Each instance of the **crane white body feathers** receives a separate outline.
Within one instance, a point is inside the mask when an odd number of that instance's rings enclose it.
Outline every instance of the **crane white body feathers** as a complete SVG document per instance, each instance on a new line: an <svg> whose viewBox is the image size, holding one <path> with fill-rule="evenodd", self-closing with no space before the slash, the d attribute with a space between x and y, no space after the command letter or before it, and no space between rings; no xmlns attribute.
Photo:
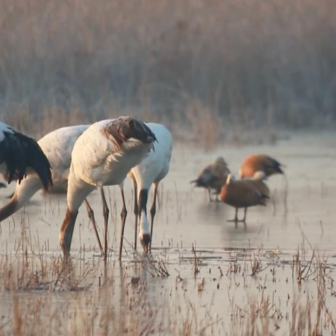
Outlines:
<svg viewBox="0 0 336 336"><path fill-rule="evenodd" d="M131 139L123 145L123 149L120 151L111 139L106 138L103 132L104 127L117 119L111 120L104 120L91 125L79 138L74 147L70 174L68 196L73 202L68 202L69 208L74 210L79 207L77 203L81 204L85 197L96 187L119 185L123 182L131 168L138 164L149 154L152 144L142 144L139 140ZM71 195L75 192L75 196Z"/></svg>
<svg viewBox="0 0 336 336"><path fill-rule="evenodd" d="M139 210L136 216L139 215L140 224L139 233L139 238L146 252L148 250L148 246L144 246L145 237L147 237L147 242L152 240L152 229L150 231L147 215L147 211L146 207L148 192L154 183L154 196L153 205L155 209L157 187L160 181L167 175L169 171L173 145L171 134L165 126L155 123L146 123L146 124L156 136L157 141L154 145L154 150L138 165L131 169L128 175L133 181L135 188L135 201L139 204L134 206ZM141 200L142 196L141 194L144 189L146 191L145 200ZM155 214L152 213L152 226L153 228L153 218ZM134 228L137 230L137 220ZM135 246L136 244L136 235L135 237Z"/></svg>
<svg viewBox="0 0 336 336"><path fill-rule="evenodd" d="M135 178L137 182L138 189L150 189L152 183L156 183L159 182L168 174L169 170L172 151L173 146L171 134L166 127L160 124L152 123L145 123L152 131L156 135L157 141L154 145L154 150L138 165L132 168L129 174L128 174L130 178Z"/></svg>
<svg viewBox="0 0 336 336"><path fill-rule="evenodd" d="M87 125L79 125L75 126L72 126L60 128L47 134L38 141L38 144L45 154L51 166L51 170L53 182L53 186L50 190L57 189L62 189L66 192L69 171L71 160L71 154L74 144L78 138L89 126ZM31 197L39 190L43 187L41 180L36 174L30 174L19 183L16 184L14 193L9 203L0 209L0 222L17 211L28 202Z"/></svg>
<svg viewBox="0 0 336 336"><path fill-rule="evenodd" d="M71 155L74 145L78 138L90 125L77 125L75 126L63 127L49 133L39 140L38 143L46 155L51 165L52 169L52 175L55 187L65 188L65 191L67 187L67 183L71 161Z"/></svg>
<svg viewBox="0 0 336 336"><path fill-rule="evenodd" d="M130 117L120 117L116 119L104 120L93 124L79 137L74 146L72 153L72 159L68 182L67 199L68 208L62 225L59 238L62 249L65 256L69 256L74 226L79 208L84 200L95 187L99 187L102 195L105 224L105 241L104 256L106 261L107 255L107 243L108 209L102 186L120 185L126 177L128 172L145 158L153 147L153 144L156 138L149 128L142 122ZM122 237L127 213L125 204L124 195L122 189L123 205L123 210L121 215L123 223L122 230ZM122 243L120 246L119 257L121 257Z"/></svg>

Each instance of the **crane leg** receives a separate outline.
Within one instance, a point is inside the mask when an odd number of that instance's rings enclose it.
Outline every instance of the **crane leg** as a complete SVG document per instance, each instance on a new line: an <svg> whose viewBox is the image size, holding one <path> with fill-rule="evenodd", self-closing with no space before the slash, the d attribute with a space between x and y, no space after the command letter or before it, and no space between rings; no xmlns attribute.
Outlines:
<svg viewBox="0 0 336 336"><path fill-rule="evenodd" d="M107 204L103 188L102 186L100 189L103 205L104 226L104 259L105 263L107 259L108 241L108 225L109 209L107 205Z"/></svg>
<svg viewBox="0 0 336 336"><path fill-rule="evenodd" d="M137 247L137 243L138 227L139 207L138 205L137 194L138 196L137 189L137 183L134 178L133 182L134 188L134 206L135 224L135 229L134 244L134 248L136 251Z"/></svg>
<svg viewBox="0 0 336 336"><path fill-rule="evenodd" d="M157 184L154 184L154 195L153 202L152 206L150 210L151 218L151 237L150 250L152 246L153 236L153 230L154 220L156 213L156 202L158 186Z"/></svg>
<svg viewBox="0 0 336 336"><path fill-rule="evenodd" d="M66 215L65 217L62 224L59 236L59 242L63 252L65 259L68 259L70 255L70 251L72 239L75 223L78 213L78 211L74 212L71 212L68 207L67 210Z"/></svg>
<svg viewBox="0 0 336 336"><path fill-rule="evenodd" d="M119 251L119 255L118 259L121 260L122 254L123 243L124 235L125 223L127 215L126 202L125 203L124 191L125 190L121 189L121 193L122 197L123 207L120 215L121 217L122 224L121 231L120 242Z"/></svg>
<svg viewBox="0 0 336 336"><path fill-rule="evenodd" d="M95 220L94 213L88 201L85 198L84 202L87 210L88 216L93 226L94 231L96 236L99 247L100 250L102 255L104 255L104 250L101 243L99 235L97 228L96 222Z"/></svg>

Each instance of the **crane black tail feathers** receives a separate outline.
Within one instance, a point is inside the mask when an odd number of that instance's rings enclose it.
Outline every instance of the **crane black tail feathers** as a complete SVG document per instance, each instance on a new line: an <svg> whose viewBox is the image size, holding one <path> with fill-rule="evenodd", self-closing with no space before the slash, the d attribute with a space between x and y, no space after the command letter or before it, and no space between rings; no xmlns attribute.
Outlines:
<svg viewBox="0 0 336 336"><path fill-rule="evenodd" d="M29 154L27 158L27 166L31 167L35 170L41 181L43 185L44 190L48 191L48 188L53 185L52 179L51 168L50 164L46 156L38 144L32 139L28 137L27 146L27 151Z"/></svg>
<svg viewBox="0 0 336 336"><path fill-rule="evenodd" d="M0 144L0 163L5 163L7 167L5 177L8 183L10 183L14 179L20 183L22 179L26 176L30 169L34 170L40 178L45 190L48 190L48 186L52 186L52 180L50 163L40 147L39 146L34 139L17 132L13 133L7 133L5 139Z"/></svg>

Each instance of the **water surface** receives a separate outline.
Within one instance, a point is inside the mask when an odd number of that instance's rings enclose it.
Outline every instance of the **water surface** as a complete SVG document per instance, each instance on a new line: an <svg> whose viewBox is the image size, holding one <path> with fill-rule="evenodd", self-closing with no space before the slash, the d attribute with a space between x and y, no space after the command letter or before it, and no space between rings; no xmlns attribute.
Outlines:
<svg viewBox="0 0 336 336"><path fill-rule="evenodd" d="M115 187L105 188L110 206L109 260L106 269L101 260L94 235L84 207L80 209L72 244L72 257L77 260L76 272L80 274L86 268L91 269L84 281L91 286L78 294L67 291L57 294L46 291L25 291L19 296L24 300L42 296L47 297L52 308L68 313L79 308L85 314L91 311L93 306L102 314L108 296L119 314L124 313L130 314L130 296L125 294L133 277L140 277L140 285L145 286L147 307L155 307L169 315L176 322L190 315L194 306L198 320L194 330L199 332L206 325L214 324L204 330L205 334L229 334L234 312L247 307L250 301L259 297L261 284L266 284L268 296L287 313L292 309L287 297L295 292L303 303L309 291L313 297L316 290L316 281L306 281L299 288L292 272L292 259L298 250L303 251L302 260L308 260L314 248L328 261L330 276L334 276L336 231L334 211L336 204L336 138L332 133L306 134L300 133L281 140L275 145L224 146L214 151L206 152L199 149L175 145L170 172L161 185L158 210L155 222L152 253L155 261L162 260L170 275L162 278L150 272L138 262L142 259L139 243L137 256L132 249L134 237L133 193L131 182L126 182L125 189L128 211L122 264L117 261L119 243L121 199L119 189ZM196 177L203 168L218 156L224 156L232 172L237 175L241 162L250 153L263 153L271 155L285 165L288 188L287 199L284 198L285 181L282 176L271 177L267 182L271 190L273 201L266 207L249 208L246 225L226 222L234 217L234 209L221 203L209 203L207 192L201 189L194 189L188 182ZM26 250L31 259L34 252L45 257L47 264L59 255L58 234L66 209L65 195L50 195L46 197L38 192L26 207L10 218L1 223L0 250L2 257L15 263ZM95 190L89 197L101 234L103 226L102 208L99 195ZM12 304L12 295L4 289L1 300L8 303L0 305L0 312L5 322L12 314L6 307ZM268 269L251 278L251 264L255 257ZM194 257L191 246L195 247L199 265L199 273L194 274ZM6 202L5 196L11 193L13 186L2 190L0 195L2 204ZM233 263L247 270L244 272L230 272ZM282 332L286 334L286 322L280 322ZM114 281L105 286L106 278ZM276 275L269 273L272 268L276 269ZM331 307L336 308L334 301L330 300ZM220 275L219 265L224 275Z"/></svg>

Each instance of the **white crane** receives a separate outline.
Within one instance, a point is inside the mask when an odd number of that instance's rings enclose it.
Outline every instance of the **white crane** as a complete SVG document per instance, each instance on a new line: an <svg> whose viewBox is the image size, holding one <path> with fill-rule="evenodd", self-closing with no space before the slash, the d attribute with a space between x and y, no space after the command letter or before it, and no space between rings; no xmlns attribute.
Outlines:
<svg viewBox="0 0 336 336"><path fill-rule="evenodd" d="M0 172L9 184L12 180L16 180L20 183L26 175L37 174L45 190L47 190L52 184L52 180L50 168L50 165L47 158L35 140L16 131L12 128L4 123L0 121Z"/></svg>
<svg viewBox="0 0 336 336"><path fill-rule="evenodd" d="M116 119L105 120L92 124L78 139L75 144L72 153L72 159L68 181L67 199L68 207L60 231L59 240L64 256L69 257L73 232L79 208L87 196L97 187L100 189L103 203L104 225L104 259L107 260L107 240L108 218L109 210L106 201L103 186L114 185L121 185L131 168L139 164L148 154L153 147L156 138L154 134L143 122L131 117L120 117ZM125 203L123 188L122 191L123 208L121 213L122 223L122 233L124 230L125 222L127 213ZM119 258L121 258L122 246L122 240L120 241Z"/></svg>
<svg viewBox="0 0 336 336"><path fill-rule="evenodd" d="M75 126L63 127L55 130L47 134L38 141L38 144L45 154L51 166L52 170L53 187L48 189L49 193L55 190L65 192L66 194L69 171L71 162L71 153L74 145L78 138L90 125L77 125ZM34 194L43 187L42 183L37 175L29 175L20 182L22 183L17 183L16 187L10 201L0 209L0 222L4 220L16 212L29 201ZM95 223L94 214L87 200L85 198L85 204L97 238L100 250L103 254L103 251Z"/></svg>
<svg viewBox="0 0 336 336"><path fill-rule="evenodd" d="M131 169L128 175L133 180L134 192L134 203L135 225L135 239L134 246L136 250L138 226L138 217L140 220L139 238L145 253L148 253L149 248L149 244L152 245L153 233L153 225L156 212L156 204L157 192L160 181L166 176L169 170L173 144L171 135L167 128L160 124L152 123L145 123L155 135L157 140L157 141L154 145L154 150L138 165ZM147 216L147 207L148 193L153 183L154 187L154 193L152 206L150 210L151 218L151 229L149 232L149 226Z"/></svg>
<svg viewBox="0 0 336 336"><path fill-rule="evenodd" d="M53 186L47 191L50 191L62 189L66 194L68 174L71 162L71 154L73 146L78 137L90 126L87 125L64 127L53 131L41 138L37 143L43 151L50 163L53 182ZM41 180L35 175L29 175L16 185L15 189L10 201L7 205L0 209L0 221L5 219L17 211L28 202L31 197L39 190L43 187Z"/></svg>

